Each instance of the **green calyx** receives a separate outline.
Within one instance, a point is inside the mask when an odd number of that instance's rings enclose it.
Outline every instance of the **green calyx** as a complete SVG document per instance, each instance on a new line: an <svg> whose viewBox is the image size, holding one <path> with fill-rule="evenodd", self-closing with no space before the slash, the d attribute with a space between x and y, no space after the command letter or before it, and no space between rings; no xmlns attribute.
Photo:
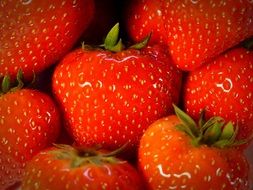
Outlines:
<svg viewBox="0 0 253 190"><path fill-rule="evenodd" d="M126 48L125 47L124 43L123 45L122 39L118 36L120 36L120 28L119 23L116 23L109 32L106 37L103 45L100 46L103 47L107 50L114 52L119 52ZM129 48L136 49L141 49L147 46L148 43L151 36L151 34L150 34L141 41L129 47Z"/></svg>
<svg viewBox="0 0 253 190"><path fill-rule="evenodd" d="M121 162L116 156L119 154L126 148L127 144L126 144L121 147L120 148L108 153L104 153L100 151L100 147L94 148L73 147L73 146L62 144L55 144L56 150L52 150L51 153L55 154L57 159L64 160L69 160L70 162L70 167L72 168L76 168L84 166L89 164L93 164L99 166L103 165L104 164L112 164L116 163Z"/></svg>
<svg viewBox="0 0 253 190"><path fill-rule="evenodd" d="M16 77L16 83L14 84L11 83L11 80L9 75L5 75L3 79L1 84L0 95L1 95L5 94L9 92L13 92L22 88L23 88L24 84L22 80L23 78L23 74L22 70L19 70ZM13 86L15 87L12 87Z"/></svg>
<svg viewBox="0 0 253 190"><path fill-rule="evenodd" d="M248 141L244 140L239 140L241 141L236 140L236 136L238 132L238 126L234 127L232 123L232 122L225 123L224 119L218 116L211 117L208 121L205 121L204 116L204 110L201 112L200 117L198 124L188 115L180 109L175 105L173 105L174 107L175 112L177 116L180 120L181 124L177 125L176 128L190 136L191 140L191 143L195 146L206 145L219 148L223 148L228 147L244 144Z"/></svg>
<svg viewBox="0 0 253 190"><path fill-rule="evenodd" d="M119 38L120 31L119 27L119 23L115 24L117 25L114 25L107 35L104 42L104 48L110 51L115 52L119 52L123 50L124 48L124 46L122 42L122 39Z"/></svg>

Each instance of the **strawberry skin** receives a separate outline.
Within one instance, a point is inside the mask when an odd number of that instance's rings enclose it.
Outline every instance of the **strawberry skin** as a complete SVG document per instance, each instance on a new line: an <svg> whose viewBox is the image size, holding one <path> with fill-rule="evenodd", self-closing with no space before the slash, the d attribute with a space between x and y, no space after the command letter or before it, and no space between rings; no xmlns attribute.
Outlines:
<svg viewBox="0 0 253 190"><path fill-rule="evenodd" d="M139 157L138 161L140 170L143 174L146 181L149 185L148 190L178 189L211 190L249 190L249 185L248 180L249 166L241 151L231 148L222 149L206 146L208 145L193 146L190 142L190 138L183 132L178 130L175 126L182 123L174 114L158 120L151 124L142 137L140 142L139 153L138 152Z"/></svg>
<svg viewBox="0 0 253 190"><path fill-rule="evenodd" d="M253 131L253 98L252 94L253 90L253 52L242 48L236 48L228 51L207 64L194 71L190 72L184 82L184 88L183 96L184 106L187 113L196 119L203 108L206 108L206 116L209 118L218 115L229 121L233 121L234 125L238 124L239 130L238 138L242 139L252 137Z"/></svg>
<svg viewBox="0 0 253 190"><path fill-rule="evenodd" d="M137 42L141 40L146 37L146 36L152 32L152 35L150 40L150 44L154 44L159 42L162 43L168 42L166 40L166 34L164 26L162 17L161 2L160 0L131 0L126 3L125 7L127 7L125 10L124 14L127 19L123 20L125 21L126 29L128 34L132 39L133 40Z"/></svg>
<svg viewBox="0 0 253 190"><path fill-rule="evenodd" d="M172 0L168 1L144 0L138 0L138 8L134 8L126 6L129 16L125 17L129 36L133 39L137 38L147 31L154 31L155 37L154 39L159 39L158 34L163 40L161 41L168 45L172 57L178 68L186 71L190 71L195 69L226 50L236 45L247 38L253 36L253 5L252 1L246 0L235 1L231 0L202 1L196 0ZM160 2L159 8L155 9L150 5L158 3ZM161 40L155 40L155 42L159 42Z"/></svg>
<svg viewBox="0 0 253 190"><path fill-rule="evenodd" d="M23 175L23 170L25 165L35 154L55 141L58 135L60 127L60 118L58 110L55 104L49 96L36 90L24 89L13 92L9 92L0 96L0 140L1 138L0 147L0 184L1 190L13 184L21 179Z"/></svg>
<svg viewBox="0 0 253 190"><path fill-rule="evenodd" d="M57 61L71 48L82 33L87 27L93 15L93 0L62 1L64 0L52 1L45 0L41 1L37 0L29 1L10 1L2 0L0 6L0 39L1 43L0 48L0 78L8 73L10 75L14 77L19 69L23 70L25 78L29 78L33 76L33 72L37 73L42 71Z"/></svg>
<svg viewBox="0 0 253 190"><path fill-rule="evenodd" d="M68 129L78 144L89 146L100 144L109 149L121 146L130 140L130 145L136 145L143 132L151 122L165 115L169 114L172 110L172 102L177 103L181 84L181 72L171 64L171 60L165 48L161 46L156 46L152 47L147 47L141 50L130 49L115 53L109 51L97 49L79 49L67 55L57 67L53 76L53 90L56 97L64 111L64 116L68 126Z"/></svg>
<svg viewBox="0 0 253 190"><path fill-rule="evenodd" d="M175 0L171 1L166 1L163 5L163 9L168 10L163 12L163 17L167 18L164 22L168 37L168 44L173 58L179 68L186 70L193 70L212 58L218 55L229 48L234 46L243 40L253 35L253 3L247 0L237 1L230 0L206 1L193 1L189 0L185 1L178 1Z"/></svg>

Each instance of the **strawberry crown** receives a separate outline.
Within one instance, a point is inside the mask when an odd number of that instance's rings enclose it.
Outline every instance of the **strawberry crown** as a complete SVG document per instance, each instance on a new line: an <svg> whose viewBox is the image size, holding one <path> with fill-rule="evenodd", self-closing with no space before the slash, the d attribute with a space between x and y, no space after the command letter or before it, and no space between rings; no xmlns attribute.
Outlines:
<svg viewBox="0 0 253 190"><path fill-rule="evenodd" d="M204 120L205 110L202 110L198 124L188 115L180 109L175 105L173 105L174 107L175 113L179 119L182 123L175 126L178 130L182 131L191 137L191 142L195 147L199 146L203 144L214 147L221 148L236 146L247 143L247 140L236 140L236 137L238 133L238 126L234 127L231 121L225 124L225 120L221 117L217 116L212 117L208 120L206 122L205 118Z"/></svg>
<svg viewBox="0 0 253 190"><path fill-rule="evenodd" d="M123 43L121 38L120 37L120 28L119 23L116 23L111 29L108 33L104 41L104 44L103 44L98 47L101 47L112 52L119 52L125 49L125 45ZM141 49L147 46L148 43L151 37L151 32L149 35L139 42L129 47L129 48L136 49ZM83 48L86 47L83 43L82 46Z"/></svg>
<svg viewBox="0 0 253 190"><path fill-rule="evenodd" d="M36 80L36 76L34 72L33 73L33 79L32 77L31 81L25 81L25 84L24 82L23 71L20 69L19 69L16 75L16 80L12 79L8 74L3 77L2 82L0 88L0 96L9 92L14 92L21 89L25 87L32 87Z"/></svg>
<svg viewBox="0 0 253 190"><path fill-rule="evenodd" d="M23 88L24 84L22 80L23 80L23 73L21 69L19 70L18 71L16 77L16 83L14 84L11 83L11 80L10 75L5 75L3 79L2 80L0 91L0 95L1 95L5 94L9 92L13 92L22 88Z"/></svg>
<svg viewBox="0 0 253 190"><path fill-rule="evenodd" d="M54 149L49 152L53 154L55 155L57 159L64 160L70 160L70 167L73 168L81 167L85 165L90 164L101 165L105 163L114 163L123 162L115 156L119 155L127 146L129 144L127 143L125 144L119 148L111 152L105 153L99 149L102 147L93 148L77 147L75 147L70 145L62 144L54 144L54 146L58 149Z"/></svg>

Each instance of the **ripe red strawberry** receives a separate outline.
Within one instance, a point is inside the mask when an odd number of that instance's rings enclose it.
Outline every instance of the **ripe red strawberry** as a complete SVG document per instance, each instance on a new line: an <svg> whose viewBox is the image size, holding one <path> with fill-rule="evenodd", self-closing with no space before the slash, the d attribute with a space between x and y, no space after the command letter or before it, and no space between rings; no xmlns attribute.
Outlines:
<svg viewBox="0 0 253 190"><path fill-rule="evenodd" d="M126 17L126 18L130 24L129 28L131 37L138 36L135 32L142 34L142 31L153 30L152 23L162 23L164 27L158 27L158 29L163 28L164 34L160 34L165 39L173 59L179 68L189 71L189 70L193 70L212 58L218 55L222 52L234 46L245 39L253 35L253 5L252 1L246 0L237 1L225 0L210 1L188 0L184 1L180 0L161 1L159 12L160 17L153 17L157 15L157 11L151 7L148 6L147 1L139 0L140 4L143 9L132 12L131 16ZM133 17L137 17L140 19L133 19ZM153 2L158 2L154 0L150 0ZM149 0L148 4L152 4ZM132 21L128 20L129 17ZM147 10L151 12L143 11Z"/></svg>
<svg viewBox="0 0 253 190"><path fill-rule="evenodd" d="M149 34L151 31L152 33L150 43L155 43L159 42L163 43L168 42L165 40L167 36L164 34L166 34L164 26L162 17L161 2L160 0L129 0L125 5L124 19L126 30L131 39L135 41L139 41Z"/></svg>
<svg viewBox="0 0 253 190"><path fill-rule="evenodd" d="M14 77L19 69L22 69L26 78L32 77L34 71L35 73L40 72L57 61L71 48L82 33L87 27L93 15L93 0L80 0L70 1L60 0L56 1L42 0L44 1L36 0L10 1L2 0L0 6L0 39L1 43L0 48L0 78L7 73Z"/></svg>
<svg viewBox="0 0 253 190"><path fill-rule="evenodd" d="M8 187L21 180L25 164L39 151L48 146L53 142L54 142L58 135L60 126L60 122L58 110L55 104L49 96L36 90L28 89L22 89L14 88L7 92L8 88L8 77L5 77L3 81L2 95L0 93L0 190L3 190Z"/></svg>
<svg viewBox="0 0 253 190"><path fill-rule="evenodd" d="M166 49L162 46L148 46L140 50L131 48L116 52L108 50L84 47L76 50L68 54L57 67L53 75L53 91L63 110L66 123L69 131L72 135L77 144L89 146L100 144L109 149L121 146L130 140L130 144L136 146L141 136L150 123L159 118L173 112L172 103L177 103L181 84L181 72L174 67ZM118 48L121 41L117 42L111 32L119 33L117 24L108 35L106 42L110 39L116 43L111 46L105 43L105 48L109 49Z"/></svg>
<svg viewBox="0 0 253 190"><path fill-rule="evenodd" d="M156 121L148 128L141 139L139 150L139 167L149 185L148 190L178 189L211 190L249 190L249 166L245 157L242 152L232 146L233 145L235 136L231 123L226 124L223 130L220 130L224 123L221 118L215 117L205 123L201 122L198 126L192 119L176 107L176 115L171 115Z"/></svg>
<svg viewBox="0 0 253 190"><path fill-rule="evenodd" d="M253 136L253 94L252 96L253 89L253 52L242 48L236 48L228 51L212 61L196 70L189 73L184 83L184 89L183 96L184 106L187 113L196 119L203 108L206 108L206 116L209 118L216 115L219 115L228 121L231 120L234 124L239 126L239 131L238 138L248 138Z"/></svg>
<svg viewBox="0 0 253 190"><path fill-rule="evenodd" d="M25 172L25 176L22 185L22 189L29 190L66 190L83 189L96 190L101 189L106 190L110 189L111 190L143 190L143 183L141 178L134 167L126 161L119 159L114 156L115 153L106 153L102 150L73 149L75 148L69 146L57 145L61 147L43 151L36 155L27 165Z"/></svg>

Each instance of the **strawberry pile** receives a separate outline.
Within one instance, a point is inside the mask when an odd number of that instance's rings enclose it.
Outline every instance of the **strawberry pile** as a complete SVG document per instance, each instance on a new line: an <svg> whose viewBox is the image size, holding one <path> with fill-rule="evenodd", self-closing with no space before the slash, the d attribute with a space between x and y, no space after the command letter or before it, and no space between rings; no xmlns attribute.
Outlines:
<svg viewBox="0 0 253 190"><path fill-rule="evenodd" d="M253 4L250 0L233 1L229 0L202 1L198 0L172 0L168 1L152 0L110 0L106 1L96 0L51 1L27 0L2 0L0 6L0 190L70 190L74 189L97 190L160 190L170 189L181 190L251 190L253 186L253 162L252 158L253 116Z"/></svg>

